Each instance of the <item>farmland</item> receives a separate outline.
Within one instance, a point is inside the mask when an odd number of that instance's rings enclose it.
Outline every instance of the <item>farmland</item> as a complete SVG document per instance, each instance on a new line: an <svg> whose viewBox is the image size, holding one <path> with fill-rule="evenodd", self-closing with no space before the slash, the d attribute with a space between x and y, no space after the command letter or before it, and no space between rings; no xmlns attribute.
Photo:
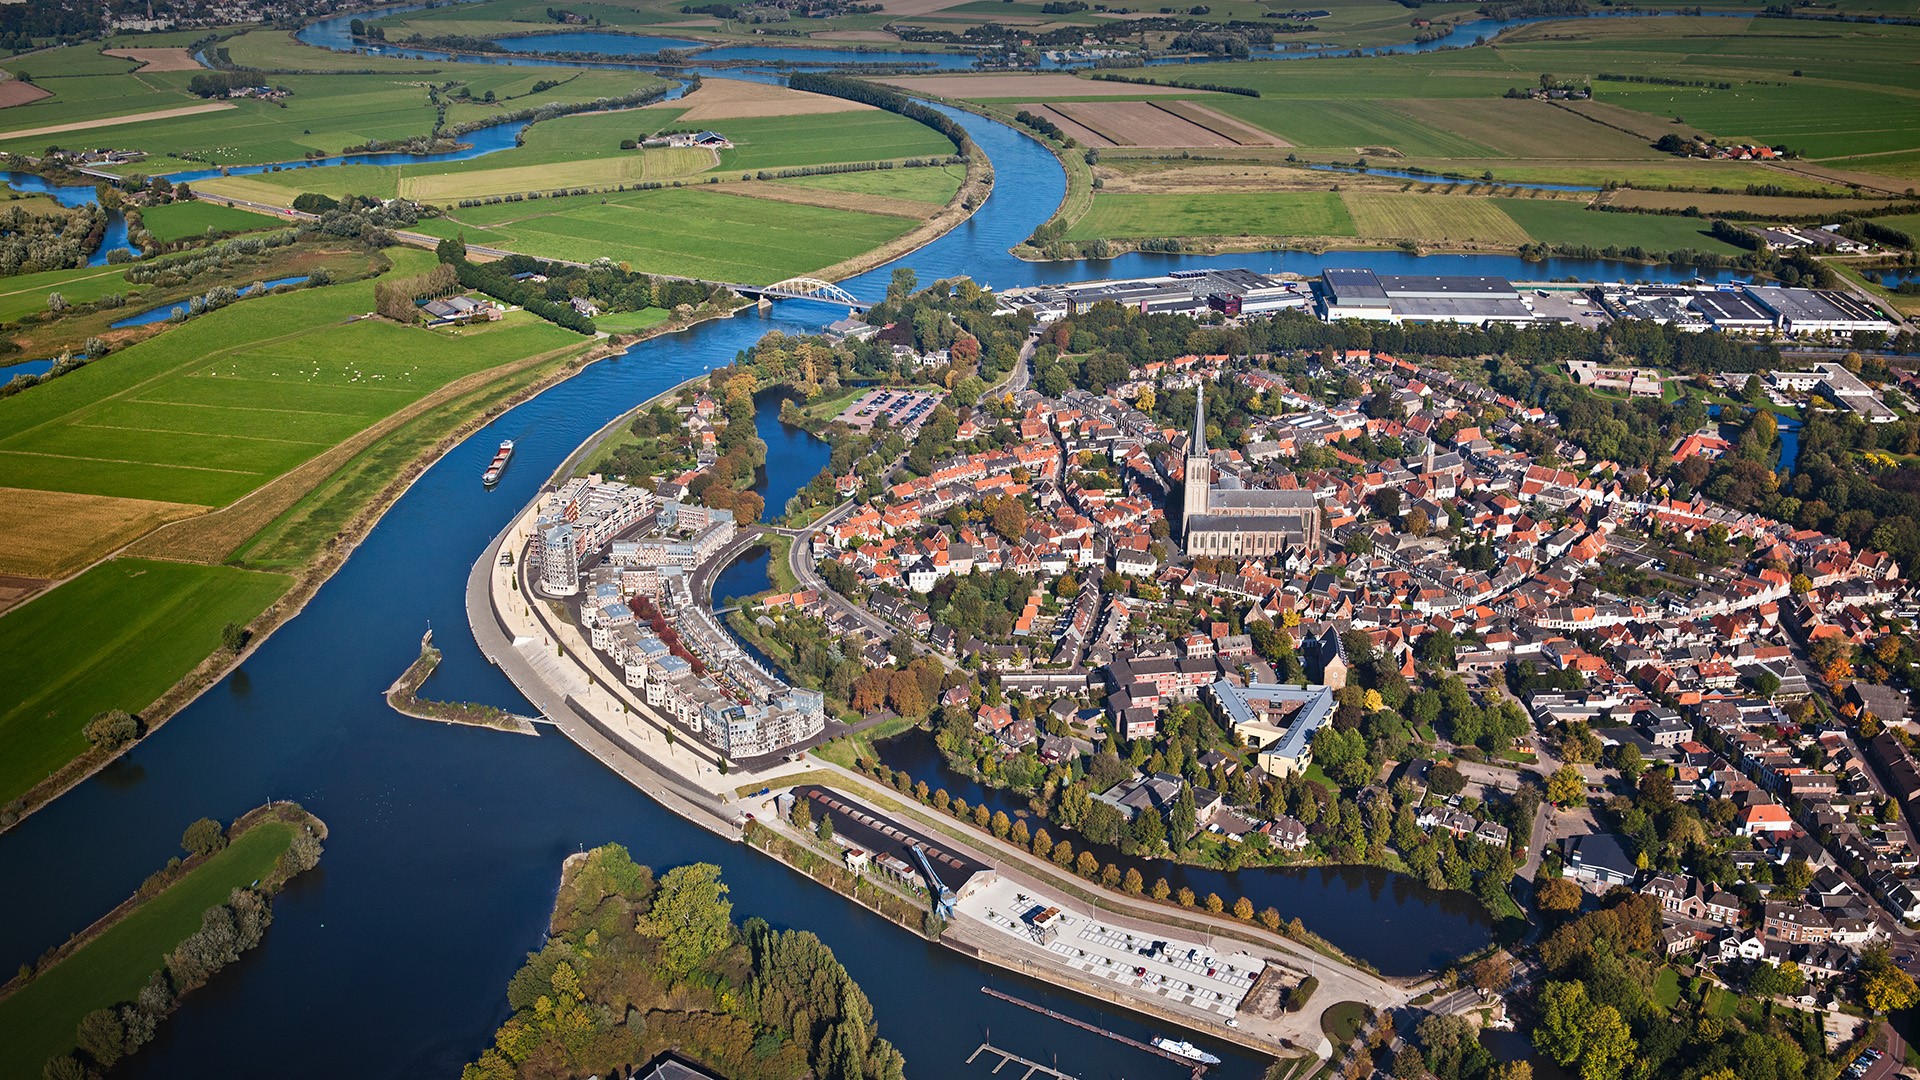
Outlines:
<svg viewBox="0 0 1920 1080"><path fill-rule="evenodd" d="M273 227L282 223L264 214L200 201L185 201L148 208L142 212L142 222L158 241L168 242L201 237L210 229L218 233L235 233Z"/></svg>
<svg viewBox="0 0 1920 1080"><path fill-rule="evenodd" d="M397 64L372 58L353 58L352 67L391 73L289 74L273 76L273 82L291 92L284 104L251 99L211 104L187 91L192 71L125 73L135 62L88 52L85 45L56 50L63 57L57 67L45 52L0 62L11 72L30 72L54 96L5 110L1 133L80 123L90 124L88 139L147 151L151 158L130 171L153 172L219 165L293 161L373 142L396 142L432 132L437 111L422 75L467 89L471 102L455 98L447 107L447 124L471 122L555 102L583 102L635 93L664 83L641 72L542 70L537 73L478 64ZM280 70L324 68L337 54L292 44L292 53L259 66ZM0 137L0 150L37 153L46 147L45 136ZM139 122L127 120L145 113L219 106L217 111ZM245 52L255 38L290 37L257 31L227 43L234 53ZM559 84L536 94L531 87L541 79ZM496 96L491 104L481 100L489 90Z"/></svg>
<svg viewBox="0 0 1920 1080"><path fill-rule="evenodd" d="M232 500L453 378L578 339L569 333L525 316L459 333L403 327L375 320L340 322L371 307L371 285L356 284L253 299L190 322L44 386L0 402L0 466L15 487L217 506Z"/></svg>
<svg viewBox="0 0 1920 1080"><path fill-rule="evenodd" d="M1370 194L1353 192L1342 195L1360 237L1372 239L1409 239L1445 244L1473 241L1516 246L1529 242L1529 234L1490 199L1437 195Z"/></svg>
<svg viewBox="0 0 1920 1080"><path fill-rule="evenodd" d="M1102 195L1095 198L1092 210L1066 234L1069 240L1220 236L1289 236L1312 237L1356 235L1355 223L1337 193L1282 192L1267 194Z"/></svg>
<svg viewBox="0 0 1920 1080"><path fill-rule="evenodd" d="M948 166L819 175L779 180L775 183L820 190L879 195L890 198L944 205L952 198L964 179L964 166Z"/></svg>
<svg viewBox="0 0 1920 1080"><path fill-rule="evenodd" d="M1742 250L1706 235L1709 223L1703 219L1674 216L1657 216L1595 211L1571 201L1501 198L1490 200L1538 241L1545 243L1625 248L1635 245L1654 252L1688 249L1729 254Z"/></svg>
<svg viewBox="0 0 1920 1080"><path fill-rule="evenodd" d="M422 222L420 231L448 237L464 231L469 242L547 257L585 261L604 256L645 271L744 283L767 283L819 269L874 248L910 231L915 223L904 218L781 203L725 194L726 185L566 197L485 206L456 211L451 217Z"/></svg>
<svg viewBox="0 0 1920 1080"><path fill-rule="evenodd" d="M233 890L266 878L294 837L291 823L268 819L253 826L100 935L0 1003L0 1027L13 1034L0 1045L0 1076L39 1076L42 1063L73 1048L79 1019L94 1009L133 999L170 950L199 928L206 909L225 902Z"/></svg>
<svg viewBox="0 0 1920 1080"><path fill-rule="evenodd" d="M226 567L121 559L100 565L0 619L0 684L16 689L0 713L0 802L13 799L87 748L81 728L98 711L119 708L138 714L220 646L221 629L231 622L246 624L284 593L291 581L285 576Z"/></svg>

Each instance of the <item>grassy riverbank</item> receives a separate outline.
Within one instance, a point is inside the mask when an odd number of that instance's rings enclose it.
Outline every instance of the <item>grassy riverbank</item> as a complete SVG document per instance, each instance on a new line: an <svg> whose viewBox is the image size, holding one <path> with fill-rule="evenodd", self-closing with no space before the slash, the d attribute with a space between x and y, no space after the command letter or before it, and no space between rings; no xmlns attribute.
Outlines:
<svg viewBox="0 0 1920 1080"><path fill-rule="evenodd" d="M161 890L148 895L147 888L84 933L83 944L41 966L24 985L15 980L0 1002L0 1030L10 1034L0 1042L0 1077L39 1076L44 1061L73 1049L77 1023L89 1012L135 998L166 955L201 926L204 911L227 901L232 891L263 883L269 893L280 886L282 856L290 849L297 833L309 828L324 837L325 826L297 806L286 804L254 812L239 821L225 846L209 855L191 857Z"/></svg>

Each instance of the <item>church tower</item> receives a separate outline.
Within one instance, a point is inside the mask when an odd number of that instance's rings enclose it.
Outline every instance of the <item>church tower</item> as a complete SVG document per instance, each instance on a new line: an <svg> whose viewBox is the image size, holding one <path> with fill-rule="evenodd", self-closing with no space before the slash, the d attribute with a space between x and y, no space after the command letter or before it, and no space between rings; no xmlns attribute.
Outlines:
<svg viewBox="0 0 1920 1080"><path fill-rule="evenodd" d="M1184 496L1182 520L1183 533L1189 530L1194 519L1209 512L1209 492L1212 476L1210 458L1206 441L1204 407L1204 384L1197 393L1195 414L1184 466Z"/></svg>

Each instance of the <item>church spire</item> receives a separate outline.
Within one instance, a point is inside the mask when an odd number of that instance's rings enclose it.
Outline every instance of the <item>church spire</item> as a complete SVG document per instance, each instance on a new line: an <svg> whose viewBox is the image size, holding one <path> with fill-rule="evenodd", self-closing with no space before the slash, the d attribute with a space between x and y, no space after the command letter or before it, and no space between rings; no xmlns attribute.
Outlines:
<svg viewBox="0 0 1920 1080"><path fill-rule="evenodd" d="M1193 427L1190 438L1189 456L1208 456L1208 451L1206 442L1204 408L1204 383L1200 383L1197 391L1196 406Z"/></svg>

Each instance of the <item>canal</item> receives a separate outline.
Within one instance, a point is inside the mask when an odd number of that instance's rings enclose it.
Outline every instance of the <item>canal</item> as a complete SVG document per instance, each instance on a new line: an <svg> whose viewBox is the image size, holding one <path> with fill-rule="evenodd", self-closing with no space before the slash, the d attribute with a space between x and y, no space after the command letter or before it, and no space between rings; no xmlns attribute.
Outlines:
<svg viewBox="0 0 1920 1080"><path fill-rule="evenodd" d="M561 858L584 847L617 840L656 868L704 859L722 865L738 914L819 933L872 997L881 1030L901 1045L916 1076L968 1076L960 1062L991 1026L995 1043L1037 1060L1068 1060L1079 1077L1175 1076L1167 1063L1035 1018L978 993L983 981L1009 982L666 812L558 735L531 738L423 722L391 713L380 693L414 655L421 631L434 626L445 657L423 695L528 708L464 631L463 588L471 561L583 439L634 404L731 359L767 332L810 333L841 312L812 302L786 302L648 341L594 366L492 421L423 474L308 605L234 671L123 760L0 837L0 879L9 882L9 918L0 921L0 962L28 961L121 900L177 850L182 828L203 814L227 820L272 798L299 799L333 830L322 866L283 894L266 944L194 997L121 1075L147 1078L235 1074L269 1060L286 1077L452 1075L483 1048L505 1013L505 982L544 932ZM1065 177L1045 148L999 124L954 112L994 164L1000 183L979 214L924 249L843 284L862 297L879 297L895 264L913 267L922 282L965 273L998 287L1215 265L1314 270L1326 265L1536 276L1673 278L1666 269L1572 260L1524 264L1510 257L1416 257L1396 252L1198 256L1133 255L1098 264L1018 262L1006 253L1060 204ZM1480 914L1393 878L1317 870L1291 884L1281 909L1337 942L1399 941L1412 955L1381 966L1406 970L1486 939ZM1144 1039L1156 1028L1044 985L1014 992ZM818 469L783 451L765 479L767 506L776 509ZM478 476L502 438L517 442L516 466L489 492ZM1256 1056L1199 1038L1227 1059L1215 1076L1253 1078L1263 1066Z"/></svg>

